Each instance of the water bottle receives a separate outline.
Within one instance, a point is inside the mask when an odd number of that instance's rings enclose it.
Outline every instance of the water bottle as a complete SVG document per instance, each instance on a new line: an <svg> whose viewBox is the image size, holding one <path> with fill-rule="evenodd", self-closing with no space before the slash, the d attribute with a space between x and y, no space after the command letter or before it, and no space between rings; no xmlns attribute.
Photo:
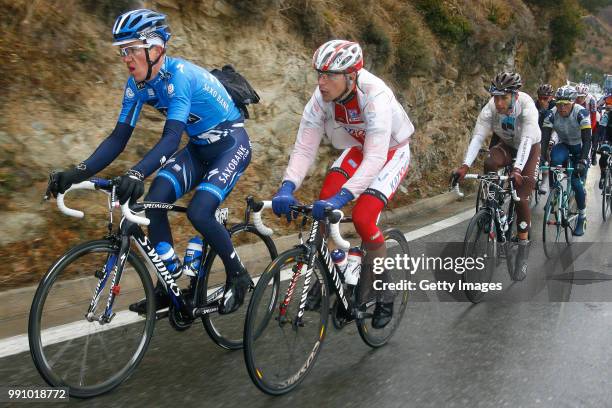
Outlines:
<svg viewBox="0 0 612 408"><path fill-rule="evenodd" d="M336 268L342 279L343 281L344 279L344 274L347 263L347 259L345 250L339 249L334 249L331 253L331 258L333 262L336 266Z"/></svg>
<svg viewBox="0 0 612 408"><path fill-rule="evenodd" d="M345 278L345 282L349 285L356 285L359 279L361 268L363 253L359 247L354 247L349 250L347 259L347 263L344 274Z"/></svg>
<svg viewBox="0 0 612 408"><path fill-rule="evenodd" d="M183 264L183 272L188 276L196 276L200 268L201 261L203 253L203 241L199 236L195 236L189 240L185 254Z"/></svg>
<svg viewBox="0 0 612 408"><path fill-rule="evenodd" d="M169 243L162 241L157 245L155 249L164 263L164 264L172 276L175 280L179 278L182 273L182 269L180 261L174 251L173 247Z"/></svg>

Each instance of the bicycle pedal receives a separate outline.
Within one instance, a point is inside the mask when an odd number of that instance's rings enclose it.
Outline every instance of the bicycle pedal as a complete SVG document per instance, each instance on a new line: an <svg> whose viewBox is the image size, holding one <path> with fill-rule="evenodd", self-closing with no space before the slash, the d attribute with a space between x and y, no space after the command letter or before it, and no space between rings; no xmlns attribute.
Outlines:
<svg viewBox="0 0 612 408"><path fill-rule="evenodd" d="M168 317L169 313L169 309L165 309L156 312L156 320L160 320ZM140 314L138 315L144 316L144 314Z"/></svg>

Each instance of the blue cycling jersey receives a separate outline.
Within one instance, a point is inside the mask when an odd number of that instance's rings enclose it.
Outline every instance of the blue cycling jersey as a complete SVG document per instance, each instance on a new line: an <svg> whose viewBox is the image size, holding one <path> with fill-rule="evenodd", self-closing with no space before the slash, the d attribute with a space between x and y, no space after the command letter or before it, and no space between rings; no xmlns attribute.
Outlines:
<svg viewBox="0 0 612 408"><path fill-rule="evenodd" d="M174 58L166 56L163 64L157 76L151 81L136 83L132 76L128 79L125 89L122 109L118 121L134 127L138 119L139 114L144 104L151 105L168 118L186 123L186 132L190 137L194 137L214 128L219 124L226 121L235 121L241 117L240 112L219 80L206 70L194 64L179 58Z"/></svg>

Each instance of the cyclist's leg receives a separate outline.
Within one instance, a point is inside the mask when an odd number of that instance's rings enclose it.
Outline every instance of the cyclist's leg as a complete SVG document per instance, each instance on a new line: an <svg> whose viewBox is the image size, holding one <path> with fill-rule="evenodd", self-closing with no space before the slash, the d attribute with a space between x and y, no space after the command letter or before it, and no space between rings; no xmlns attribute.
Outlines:
<svg viewBox="0 0 612 408"><path fill-rule="evenodd" d="M356 147L352 147L344 150L342 154L336 160L332 165L324 180L319 196L322 200L330 198L340 191L342 187L350 177L352 177L355 172L358 168L363 158L362 151Z"/></svg>
<svg viewBox="0 0 612 408"><path fill-rule="evenodd" d="M516 204L517 216L517 234L520 239L527 240L528 232L530 225L531 217L528 200L531 193L535 185L536 179L536 167L538 164L540 157L540 143L536 143L531 146L530 154L521 173L523 177L523 183L517 190L517 194L521 200Z"/></svg>
<svg viewBox="0 0 612 408"><path fill-rule="evenodd" d="M592 134L591 156L591 163L593 166L596 165L597 161L596 156L597 153L600 136L600 130L598 126Z"/></svg>
<svg viewBox="0 0 612 408"><path fill-rule="evenodd" d="M144 201L152 201L168 203L173 203L192 188L192 184L200 180L203 173L203 168L201 164L193 159L192 145L188 144L167 161L157 174ZM173 240L166 210L148 209L144 212L151 221L148 230L150 239L154 248L160 242L164 241L173 245ZM158 281L155 288L156 310L168 307L169 299L162 283ZM140 313L146 313L146 298L129 306L130 311Z"/></svg>
<svg viewBox="0 0 612 408"><path fill-rule="evenodd" d="M586 179L587 168L584 175L579 178L575 171L572 175L571 184L574 191L577 206L579 213L576 224L576 228L572 233L577 236L582 236L584 233L584 226L586 219L586 192L582 181ZM575 169L580 160L582 144L575 145L569 146L570 152L574 155L572 163Z"/></svg>
<svg viewBox="0 0 612 408"><path fill-rule="evenodd" d="M513 279L518 280L523 280L527 275L529 251L529 242L528 237L531 219L531 212L528 201L532 190L533 190L536 182L536 168L539 162L541 151L540 143L536 143L531 146L530 153L521 173L523 177L523 182L521 186L516 189L520 200L516 205L518 248L513 274Z"/></svg>
<svg viewBox="0 0 612 408"><path fill-rule="evenodd" d="M251 283L249 276L238 256L234 248L229 234L225 227L218 222L215 217L216 210L229 194L251 161L251 147L249 138L243 127L232 129L231 135L220 141L201 149L199 156L206 161L206 170L189 205L187 213L189 219L197 230L201 233L206 241L222 260L226 271L226 290L219 308L219 313L230 313L236 310L242 304L246 291ZM211 154L211 147L218 150Z"/></svg>
<svg viewBox="0 0 612 408"><path fill-rule="evenodd" d="M203 168L202 164L193 159L192 145L189 145L182 149L169 159L160 170L153 181L146 197L144 201L151 201L167 203L173 203L194 187L198 180L200 180L203 173ZM148 228L149 237L154 247L160 242L164 241L173 245L173 240L166 210L156 209L148 209L144 212L151 222Z"/></svg>
<svg viewBox="0 0 612 408"><path fill-rule="evenodd" d="M359 198L353 210L353 222L364 244L366 251L361 277L362 281L360 285L361 290L360 297L363 302L369 300L374 280L373 265L376 258L385 258L387 254L383 233L377 226L379 216L389 200L391 200L400 184L407 174L410 162L410 148L408 144L389 153L386 164L375 179ZM376 307L373 315L372 324L373 328L381 328L388 324L392 318L394 293L389 290L384 290L378 294ZM375 279L380 279L384 284L391 281L388 271L384 271Z"/></svg>
<svg viewBox="0 0 612 408"><path fill-rule="evenodd" d="M485 173L491 172L495 172L501 168L511 163L512 163L512 153L509 147L502 142L501 141L489 150L489 153L484 162L484 169Z"/></svg>

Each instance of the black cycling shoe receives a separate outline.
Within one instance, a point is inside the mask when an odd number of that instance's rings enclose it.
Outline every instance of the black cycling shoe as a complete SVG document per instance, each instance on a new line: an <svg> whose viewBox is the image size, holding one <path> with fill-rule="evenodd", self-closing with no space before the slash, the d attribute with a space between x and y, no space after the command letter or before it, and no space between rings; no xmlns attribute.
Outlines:
<svg viewBox="0 0 612 408"><path fill-rule="evenodd" d="M165 308L169 306L169 298L165 288L158 282L154 290L154 295L156 306L156 311ZM146 297L137 302L129 305L129 310L137 313L142 315L146 314L146 309L147 307L146 302Z"/></svg>
<svg viewBox="0 0 612 408"><path fill-rule="evenodd" d="M219 307L218 310L219 314L229 314L235 312L243 304L245 296L249 288L254 286L253 282L245 268L237 274L232 274L227 278L223 296L219 303Z"/></svg>
<svg viewBox="0 0 612 408"><path fill-rule="evenodd" d="M381 329L385 327L391 320L393 315L393 302L385 303L378 301L376 304L372 319L372 327L375 329Z"/></svg>
<svg viewBox="0 0 612 408"><path fill-rule="evenodd" d="M314 282L308 292L305 306L305 310L310 311L315 311L320 308L322 296L321 295L321 284L318 279L314 278Z"/></svg>

